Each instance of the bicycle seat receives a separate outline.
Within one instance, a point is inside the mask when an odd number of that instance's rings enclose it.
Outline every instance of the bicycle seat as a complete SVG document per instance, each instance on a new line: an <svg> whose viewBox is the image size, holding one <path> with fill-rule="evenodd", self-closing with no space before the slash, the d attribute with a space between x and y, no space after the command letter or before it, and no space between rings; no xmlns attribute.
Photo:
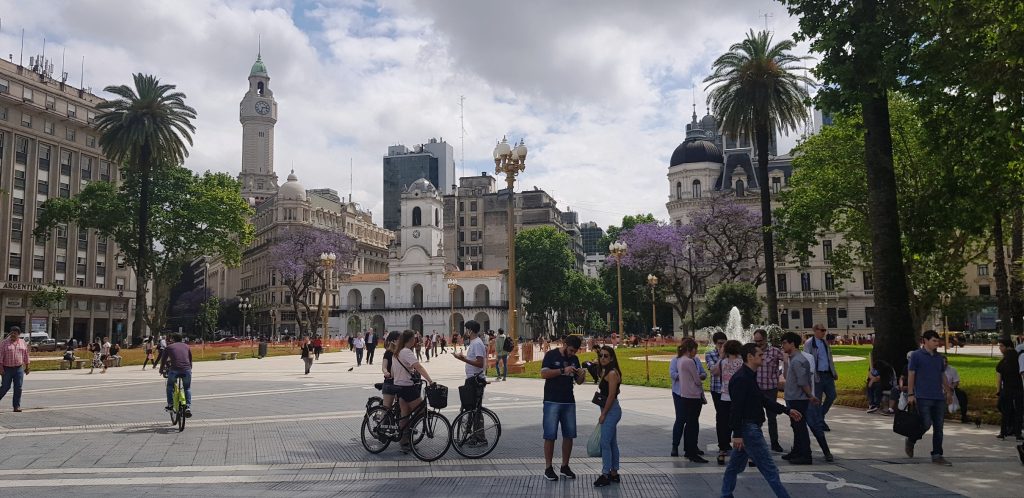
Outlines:
<svg viewBox="0 0 1024 498"><path fill-rule="evenodd" d="M384 384L382 383L375 383L374 385L375 389L380 390L382 390Z"/></svg>

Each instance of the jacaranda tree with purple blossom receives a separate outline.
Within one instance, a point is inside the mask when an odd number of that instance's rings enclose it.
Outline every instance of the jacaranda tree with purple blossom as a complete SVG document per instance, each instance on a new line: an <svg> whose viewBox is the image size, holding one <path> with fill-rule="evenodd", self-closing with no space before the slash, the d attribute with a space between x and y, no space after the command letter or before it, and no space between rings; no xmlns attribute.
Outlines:
<svg viewBox="0 0 1024 498"><path fill-rule="evenodd" d="M762 264L764 252L761 240L760 218L757 212L726 197L709 197L699 210L691 214L690 222L685 225L672 225L655 222L638 225L622 233L618 239L627 243L629 250L621 262L624 266L643 273L651 273L659 277L659 286L667 289L675 299L672 304L678 314L684 317L695 295L703 294L709 285L726 282L747 282L757 286L764 282L765 274Z"/></svg>
<svg viewBox="0 0 1024 498"><path fill-rule="evenodd" d="M270 266L284 282L292 296L292 305L298 324L300 336L308 334L307 324L314 331L320 326L321 313L311 311L311 303L315 301L318 306L324 306L326 297L326 282L320 258L320 254L334 252L337 257L334 266L332 281L336 283L351 275L357 250L354 240L344 233L319 229L311 227L291 227L280 232L268 251L268 257ZM305 320L301 319L300 306L305 313Z"/></svg>

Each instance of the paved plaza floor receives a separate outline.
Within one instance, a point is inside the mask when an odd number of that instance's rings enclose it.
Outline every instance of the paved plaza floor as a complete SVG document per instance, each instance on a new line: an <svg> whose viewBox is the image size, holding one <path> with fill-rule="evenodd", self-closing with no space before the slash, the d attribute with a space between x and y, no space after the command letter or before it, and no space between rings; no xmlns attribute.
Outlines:
<svg viewBox="0 0 1024 498"><path fill-rule="evenodd" d="M346 352L324 354L306 376L299 356L196 363L193 381L193 416L182 434L171 428L164 411L163 379L153 370L124 367L90 375L83 371L34 372L26 378L22 413L11 413L9 397L0 405L0 496L381 496L644 496L718 496L723 469L713 463L700 465L669 457L673 405L668 390L625 386L621 397L624 411L619 436L622 459L622 484L596 490L591 484L600 471L600 459L586 458L585 443L597 419L597 408L588 402L595 388L591 385L577 386L579 433L572 467L581 477L575 481L544 481L540 425L542 384L540 380L516 379L489 385L485 403L499 414L504 429L497 449L485 459L465 460L453 451L429 465L392 447L377 456L365 452L358 439L364 404L380 377L379 365L355 367L354 354ZM919 443L913 461L903 454L903 440L891 431L891 418L836 406L828 416L832 431L827 435L837 461L827 465L817 452L814 466L792 466L777 458L785 484L793 496L1021 496L1021 467L1012 443L995 439L997 428L947 423L945 453L953 468L929 464L930 438ZM436 380L450 387L454 407L463 364L446 354L425 364ZM740 476L736 496L772 496L754 468ZM714 456L714 411L709 404L701 415L701 446ZM783 446L792 441L788 423L780 419ZM444 411L452 420L458 409L450 407Z"/></svg>

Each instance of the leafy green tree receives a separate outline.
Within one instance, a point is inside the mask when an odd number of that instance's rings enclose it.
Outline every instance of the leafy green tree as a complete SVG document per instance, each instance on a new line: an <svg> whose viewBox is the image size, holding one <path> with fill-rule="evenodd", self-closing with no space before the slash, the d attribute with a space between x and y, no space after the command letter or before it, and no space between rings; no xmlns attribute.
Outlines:
<svg viewBox="0 0 1024 498"><path fill-rule="evenodd" d="M705 80L712 89L708 96L715 115L719 116L723 130L730 134L754 136L758 163L757 176L760 193L765 272L771 277L766 279L768 318L770 323L777 324L779 319L775 275L775 257L772 224L771 192L768 173L769 151L773 133L777 130L784 132L797 131L807 117L806 103L809 98L806 88L815 83L802 73L806 69L796 65L806 58L790 54L796 44L791 40L784 40L776 44L768 30L755 33L752 29L742 42L734 44L713 63L713 73Z"/></svg>
<svg viewBox="0 0 1024 498"><path fill-rule="evenodd" d="M897 216L905 234L902 240L902 268L909 277L913 330L919 330L943 294L956 296L964 293L963 268L985 255L987 247L987 206L977 202L975 190L963 188L972 180L957 168L957 162L937 155L931 148L931 137L920 120L921 107L903 95L895 94L890 103L891 128L897 139L894 143L894 164L900 203ZM863 149L862 123L859 115L840 114L834 117L833 124L797 146L789 189L781 194L782 206L776 211L781 246L799 262L806 264L822 233L838 233L841 237L833 242L830 269L839 285L862 277L854 271L870 263L873 241L868 218L870 198Z"/></svg>
<svg viewBox="0 0 1024 498"><path fill-rule="evenodd" d="M185 104L185 94L175 91L175 85L161 84L156 77L139 73L133 75L135 89L125 85L108 86L103 90L120 97L100 104L96 107L101 112L96 119L96 125L100 134L99 143L107 157L126 168L126 174L136 182L139 209L125 213L135 213L136 242L133 246L138 264L134 267L137 277L134 334L141 334L146 318L148 281L154 274L150 272L153 247L153 238L150 231L151 207L155 172L181 164L188 155L187 145L192 145L191 134L196 130L191 121L196 118L196 110Z"/></svg>
<svg viewBox="0 0 1024 498"><path fill-rule="evenodd" d="M697 312L695 327L724 326L733 307L738 307L744 324L761 323L761 313L763 302L757 294L757 289L754 285L744 282L721 283L709 289Z"/></svg>
<svg viewBox="0 0 1024 498"><path fill-rule="evenodd" d="M526 307L527 313L545 325L550 318L552 312L558 310L562 301L562 295L574 263L574 258L569 248L569 236L553 227L545 226L520 231L516 235L516 276L518 285L527 297Z"/></svg>
<svg viewBox="0 0 1024 498"><path fill-rule="evenodd" d="M224 173L206 173L198 175L183 167L175 166L154 171L149 206L150 240L158 242L158 247L146 252L147 261L138 260L136 212L142 208L137 177L130 177L120 186L100 181L90 183L74 199L52 198L44 203L33 234L40 237L51 237L59 224L70 223L97 230L100 236L112 238L122 251L127 265L135 269L145 268L145 273L154 276L153 312L143 316L150 329L160 331L166 323L170 301L170 291L179 278L182 265L202 255L220 256L229 267L240 264L243 249L252 239L254 229L249 221L251 209L241 196L239 183Z"/></svg>
<svg viewBox="0 0 1024 498"><path fill-rule="evenodd" d="M560 333L564 334L570 325L582 326L587 329L594 330L593 324L603 324L602 312L608 310L611 302L611 297L606 293L600 280L596 278L589 277L576 270L570 270L567 274L565 284L559 295L560 322ZM602 327L595 330L606 331Z"/></svg>
<svg viewBox="0 0 1024 498"><path fill-rule="evenodd" d="M199 313L197 317L200 330L204 342L213 338L213 335L219 321L220 309L220 304L217 297L211 296L200 305Z"/></svg>
<svg viewBox="0 0 1024 498"><path fill-rule="evenodd" d="M900 369L906 362L905 353L917 347L909 299L911 295L904 266L896 175L893 162L893 139L889 116L889 95L892 90L899 89L904 82L912 48L922 42L916 36L921 18L914 8L916 2L873 0L836 1L832 0L782 0L791 15L799 16L799 31L796 35L797 41L810 40L812 52L819 54L820 60L813 73L824 84L816 97L819 106L827 111L858 110L862 117L868 202L866 211L871 242L871 255L876 313L874 357Z"/></svg>
<svg viewBox="0 0 1024 498"><path fill-rule="evenodd" d="M31 308L44 311L47 316L47 333L53 338L55 338L55 331L51 327L54 321L53 319L54 313L59 318L61 312L65 307L68 292L66 288L59 286L52 282L29 295L29 301Z"/></svg>

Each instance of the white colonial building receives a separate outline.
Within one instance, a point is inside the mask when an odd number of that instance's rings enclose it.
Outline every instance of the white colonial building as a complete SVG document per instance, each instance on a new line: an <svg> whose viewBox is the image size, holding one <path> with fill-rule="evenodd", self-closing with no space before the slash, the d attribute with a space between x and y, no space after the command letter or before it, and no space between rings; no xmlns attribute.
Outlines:
<svg viewBox="0 0 1024 498"><path fill-rule="evenodd" d="M386 273L366 273L353 276L339 285L339 294L344 297L341 316L331 328L344 331L350 336L371 328L378 332L409 329L430 333L450 334L454 331L461 332L465 321L474 320L480 323L483 330L496 329L507 324L507 301L502 300L506 293L504 272L497 270L481 270L461 271L445 262L443 223L443 200L435 186L425 179L418 179L401 194L401 224L396 242L390 249ZM458 281L454 289L449 289L449 278Z"/></svg>

